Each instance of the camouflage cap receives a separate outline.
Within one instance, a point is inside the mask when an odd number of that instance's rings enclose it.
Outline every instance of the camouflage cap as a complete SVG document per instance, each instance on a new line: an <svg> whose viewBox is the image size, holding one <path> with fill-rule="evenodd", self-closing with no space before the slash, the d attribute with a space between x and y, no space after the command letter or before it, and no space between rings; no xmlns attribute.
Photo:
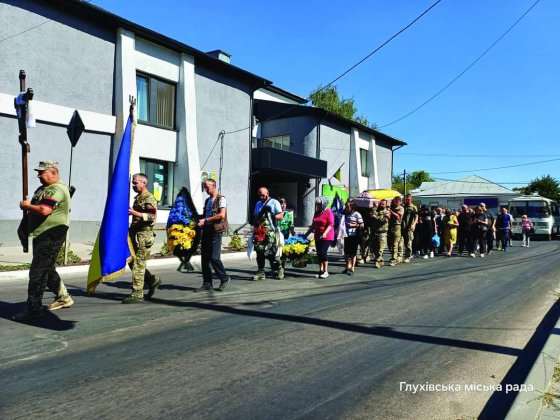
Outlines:
<svg viewBox="0 0 560 420"><path fill-rule="evenodd" d="M52 168L58 169L58 162L51 160L47 160L45 161L41 161L39 162L39 166L36 168L33 169L36 171L43 171L47 169Z"/></svg>

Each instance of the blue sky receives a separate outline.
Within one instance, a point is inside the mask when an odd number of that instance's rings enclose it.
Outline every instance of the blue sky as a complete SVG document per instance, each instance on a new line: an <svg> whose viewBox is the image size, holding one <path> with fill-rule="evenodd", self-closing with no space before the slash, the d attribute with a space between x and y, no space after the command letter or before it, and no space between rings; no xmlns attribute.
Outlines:
<svg viewBox="0 0 560 420"><path fill-rule="evenodd" d="M396 123L390 124L424 103L464 71L517 21L538 0L442 0L416 23L336 83L342 97L354 98L359 113L378 125L380 131L409 143L395 153L394 172L425 170L438 180L458 179L475 174L510 188L522 185L540 176L550 175L560 180L560 150L557 145L560 120L560 32L556 29L560 18L560 0L542 0L488 52L453 84L422 108ZM377 48L431 6L437 0L363 0L359 1L321 0L294 1L218 0L207 2L187 0L91 0L92 4L203 51L220 49L232 54L232 64L272 81L277 86L306 98L317 86L327 84Z"/></svg>

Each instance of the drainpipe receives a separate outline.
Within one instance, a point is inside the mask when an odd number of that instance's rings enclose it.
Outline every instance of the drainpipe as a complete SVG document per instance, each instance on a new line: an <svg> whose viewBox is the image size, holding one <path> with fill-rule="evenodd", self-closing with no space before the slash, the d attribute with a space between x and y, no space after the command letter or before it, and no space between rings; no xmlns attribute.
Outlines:
<svg viewBox="0 0 560 420"><path fill-rule="evenodd" d="M252 175L252 135L254 127L253 122L254 117L253 113L254 105L254 91L251 91L250 98L250 108L249 119L250 117L249 126L249 154L248 159L249 163L248 172L247 198L246 211L246 220L249 221L251 220L251 214L252 212L250 207L251 203L251 197Z"/></svg>
<svg viewBox="0 0 560 420"><path fill-rule="evenodd" d="M392 181L394 165L394 152L403 147L405 146L403 145L401 145L395 148L396 149L391 149L392 154L391 165L391 189L392 187Z"/></svg>

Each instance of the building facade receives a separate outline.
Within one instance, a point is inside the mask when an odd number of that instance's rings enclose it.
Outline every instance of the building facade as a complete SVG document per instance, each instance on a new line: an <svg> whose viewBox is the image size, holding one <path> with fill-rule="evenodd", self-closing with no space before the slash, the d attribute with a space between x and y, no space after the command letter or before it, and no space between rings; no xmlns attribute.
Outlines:
<svg viewBox="0 0 560 420"><path fill-rule="evenodd" d="M228 215L232 226L241 225L250 219L257 187L268 185L276 196L285 195L297 210L299 224L307 224L313 212L312 202L340 165L342 174L339 184L350 189L351 194L366 189L391 187L392 147L404 143L316 108L303 106L305 99L274 86L270 81L232 65L230 55L219 50L206 53L164 36L85 2L74 0L6 0L0 4L0 39L10 38L1 45L0 90L0 142L7 158L0 162L0 169L14 180L1 186L6 206L0 218L0 234L5 245L18 244L16 231L21 215L18 204L21 199L21 149L13 100L19 90L18 73L25 69L28 85L36 92L31 104L38 125L28 130L30 194L39 184L32 169L41 159L59 160L62 180L76 187L72 209L71 241L94 241L101 221L111 173L129 113L129 97L135 98L137 122L131 162L132 172L145 172L149 178L149 188L159 201L158 225L165 224L175 195L184 186L189 189L200 212L204 198L199 184L206 177L214 177L228 200ZM85 130L73 150L66 132L67 125L76 109L85 124ZM297 112L288 118L275 117L265 121L263 116L272 106L291 107ZM269 162L284 162L284 166L277 167Z"/></svg>

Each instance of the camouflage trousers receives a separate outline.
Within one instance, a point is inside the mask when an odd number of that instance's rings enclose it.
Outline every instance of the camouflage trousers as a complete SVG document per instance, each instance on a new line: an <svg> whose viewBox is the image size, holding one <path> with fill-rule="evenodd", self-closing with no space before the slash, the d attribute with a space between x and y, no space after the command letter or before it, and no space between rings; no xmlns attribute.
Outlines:
<svg viewBox="0 0 560 420"><path fill-rule="evenodd" d="M394 263L398 262L399 258L399 252L401 239L402 237L400 229L399 230L389 231L388 236L388 245L391 255L391 262Z"/></svg>
<svg viewBox="0 0 560 420"><path fill-rule="evenodd" d="M399 247L399 256L402 257L404 253L404 258L409 260L412 255L414 236L414 231L410 230L403 230L402 232L401 243Z"/></svg>
<svg viewBox="0 0 560 420"><path fill-rule="evenodd" d="M55 268L55 264L56 258L66 238L67 226L57 226L45 232L39 236L33 239L33 256L29 274L28 295L27 304L30 309L38 311L42 309L42 302L44 293L47 288L56 295L56 299L66 297L68 292L65 286Z"/></svg>
<svg viewBox="0 0 560 420"><path fill-rule="evenodd" d="M129 236L131 240L135 254L135 256L129 266L132 272L132 296L142 298L145 279L150 281L150 286L155 279L155 276L146 269L146 263L150 256L152 246L155 240L153 231L130 231Z"/></svg>
<svg viewBox="0 0 560 420"><path fill-rule="evenodd" d="M383 232L379 233L372 233L372 245L374 257L374 261L379 263L383 263L383 253L387 245L387 232Z"/></svg>

